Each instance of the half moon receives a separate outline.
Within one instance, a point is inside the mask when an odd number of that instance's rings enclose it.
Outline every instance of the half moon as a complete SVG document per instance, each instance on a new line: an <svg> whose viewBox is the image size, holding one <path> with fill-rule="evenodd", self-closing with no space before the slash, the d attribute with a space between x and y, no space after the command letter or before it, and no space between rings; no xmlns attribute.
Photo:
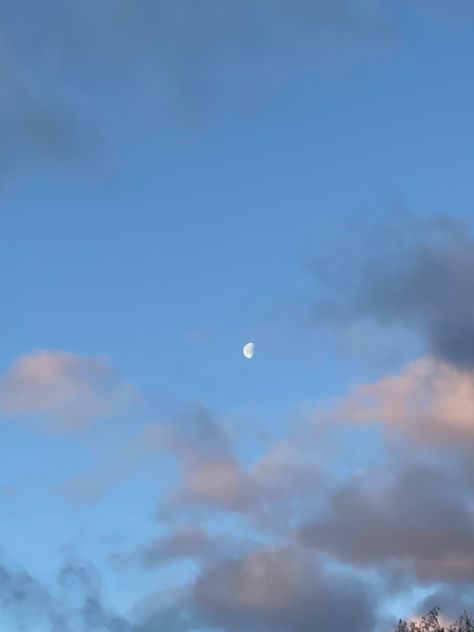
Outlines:
<svg viewBox="0 0 474 632"><path fill-rule="evenodd" d="M244 356L248 359L252 358L254 354L254 343L250 342L246 344L245 344L242 351Z"/></svg>

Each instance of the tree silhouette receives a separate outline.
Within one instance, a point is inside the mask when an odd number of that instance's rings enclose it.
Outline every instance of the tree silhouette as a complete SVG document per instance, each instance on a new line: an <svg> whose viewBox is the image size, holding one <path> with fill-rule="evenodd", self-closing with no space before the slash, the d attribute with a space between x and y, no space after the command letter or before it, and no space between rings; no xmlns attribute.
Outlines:
<svg viewBox="0 0 474 632"><path fill-rule="evenodd" d="M439 617L440 609L436 607L423 617L420 622L400 620L395 628L395 632L474 632L474 622L466 611L464 612L457 621L446 627L441 624Z"/></svg>

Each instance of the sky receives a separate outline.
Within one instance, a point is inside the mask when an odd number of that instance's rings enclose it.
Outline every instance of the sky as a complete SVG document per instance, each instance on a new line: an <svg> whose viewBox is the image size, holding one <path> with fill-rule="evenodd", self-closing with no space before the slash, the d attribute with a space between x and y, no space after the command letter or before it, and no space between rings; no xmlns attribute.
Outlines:
<svg viewBox="0 0 474 632"><path fill-rule="evenodd" d="M0 0L0 534L0 631L44 632L388 632L400 617L416 617L439 605L447 620L474 606L471 587L474 581L474 179L473 4L468 0L171 0ZM241 349L249 340L255 343L255 357L246 360Z"/></svg>

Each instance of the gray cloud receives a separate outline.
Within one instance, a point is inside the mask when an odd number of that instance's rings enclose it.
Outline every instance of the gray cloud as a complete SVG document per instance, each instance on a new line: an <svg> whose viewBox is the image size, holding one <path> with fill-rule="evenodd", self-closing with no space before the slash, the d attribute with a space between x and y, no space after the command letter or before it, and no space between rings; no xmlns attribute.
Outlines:
<svg viewBox="0 0 474 632"><path fill-rule="evenodd" d="M325 573L323 569L309 559L307 553L290 549L271 549L255 553L242 559L224 562L201 577L195 586L193 595L197 605L209 618L211 622L227 630L265 630L307 632L316 625L322 629L347 630L349 626L355 632L370 629L374 622L370 598L358 582L347 578L340 580Z"/></svg>
<svg viewBox="0 0 474 632"><path fill-rule="evenodd" d="M422 582L470 582L474 580L474 528L473 497L469 485L451 463L445 466L410 458L404 465L399 457L390 467L383 470L370 469L340 486L329 498L328 514L302 528L301 537L305 543L346 562L366 567L390 568L393 563L404 568L408 575L413 574Z"/></svg>
<svg viewBox="0 0 474 632"><path fill-rule="evenodd" d="M83 151L83 134L80 121L72 110L55 91L51 92L46 82L41 83L37 73L37 61L31 62L33 67L28 68L7 43L0 29L0 132L2 140L0 146L0 174L10 171L19 165L35 158L48 159L57 165L72 157L78 156ZM2 7L0 2L0 16Z"/></svg>
<svg viewBox="0 0 474 632"><path fill-rule="evenodd" d="M472 612L474 607L474 601L470 584L455 587L445 584L438 587L427 597L421 602L417 608L417 613L424 613L428 612L435 607L439 607L444 618L453 621L464 611Z"/></svg>
<svg viewBox="0 0 474 632"><path fill-rule="evenodd" d="M197 525L183 525L178 527L172 535L166 538L162 538L158 539L143 549L141 556L141 561L145 567L152 567L157 566L166 561L184 558L201 560L212 554L215 548L214 542L205 529Z"/></svg>
<svg viewBox="0 0 474 632"><path fill-rule="evenodd" d="M221 632L310 632L316 626L336 632L345 632L349 628L355 632L366 632L374 627L376 598L372 589L346 574L329 572L315 557L295 547L264 548L242 556L235 554L205 568L190 585L174 592L151 594L138 603L131 618L119 615L105 605L102 596L102 582L97 570L90 564L68 561L61 568L54 584L47 589L26 571L0 563L0 624L12 632L35 629L53 632L155 632L160 629L175 632L192 632L210 627Z"/></svg>
<svg viewBox="0 0 474 632"><path fill-rule="evenodd" d="M174 515L194 509L203 510L215 509L234 512L248 512L254 510L263 499L265 491L261 484L249 474L234 455L233 447L222 423L210 415L206 409L200 408L193 413L182 417L180 421L172 426L158 424L151 428L145 435L158 437L156 447L166 450L175 456L179 467L180 475L178 486L171 490L160 506L159 517ZM150 446L150 438L146 442Z"/></svg>
<svg viewBox="0 0 474 632"><path fill-rule="evenodd" d="M47 630L53 632L132 632L133 628L129 622L105 607L102 601L100 582L94 567L67 561L59 572L56 585L49 590L44 587L33 577L25 571L5 564L0 564L0 620L2 628L14 632L33 629Z"/></svg>
<svg viewBox="0 0 474 632"><path fill-rule="evenodd" d="M110 556L110 560L115 569L120 571L139 566L146 569L153 569L180 560L191 560L200 567L208 566L227 555L230 549L236 553L249 548L250 543L224 534L210 534L207 529L198 524L190 523L178 524L168 535L156 538L148 544L138 547L133 553L115 553Z"/></svg>
<svg viewBox="0 0 474 632"><path fill-rule="evenodd" d="M151 614L141 630L165 629L162 621L173 623L170 629L185 631L207 627L225 632L307 632L317 629L345 632L348 628L356 632L366 632L374 628L375 618L374 613L375 599L371 591L352 578L327 572L306 552L293 548L275 548L261 550L246 556L228 559L203 572L193 585L182 595L178 605L164 612Z"/></svg>
<svg viewBox="0 0 474 632"><path fill-rule="evenodd" d="M385 48L393 27L382 2L363 0L242 0L238 2L231 0L100 0L92 2L45 0L40 5L32 0L21 0L15 4L0 0L0 130L2 137L0 160L4 171L44 157L60 165L65 158L78 157L98 136L108 138L112 132L111 119L118 113L121 131L129 124L136 134L145 114L148 127L163 117L176 116L182 122L204 117L208 120L222 107L230 111L244 110L260 100L264 103L275 87L300 73L314 72L352 64L355 59L365 59ZM109 110L113 99L114 111Z"/></svg>
<svg viewBox="0 0 474 632"><path fill-rule="evenodd" d="M380 0L189 0L100 0L93 2L19 0L15 3L0 0L0 130L2 134L0 159L3 170L44 158L53 160L56 167L69 158L84 155L89 159L97 153L91 151L91 143L114 142L122 134L143 134L143 124L148 131L173 118L181 124L205 120L208 124L220 112L242 113L263 107L279 87L299 76L319 76L363 64L381 56L400 42L405 19L423 19L425 11L401 11Z"/></svg>
<svg viewBox="0 0 474 632"><path fill-rule="evenodd" d="M303 510L305 503L311 505L315 487L323 479L318 449L308 450L304 448L306 438L302 436L287 437L273 445L252 463L244 465L240 461L230 433L223 420L213 417L205 407L199 406L167 423L158 422L149 426L129 449L136 459L139 454L162 452L174 458L178 467L178 481L161 500L158 510L158 519L169 521L178 518L195 519L199 516L215 512L237 514L245 518L252 526L268 531L285 532Z"/></svg>
<svg viewBox="0 0 474 632"><path fill-rule="evenodd" d="M474 362L474 239L467 225L459 219L449 217L430 219L419 218L401 211L398 216L388 220L386 224L375 225L362 232L351 233L352 247L348 242L344 257L332 265L329 258L319 266L320 280L328 285L336 299L321 300L315 307L316 322L342 325L369 318L381 327L400 326L418 333L425 341L428 352L461 368L473 368Z"/></svg>
<svg viewBox="0 0 474 632"><path fill-rule="evenodd" d="M270 520L259 522L267 544L213 535L195 524L171 529L168 535L136 548L130 556L122 558L126 571L129 564L158 570L165 563L186 559L194 561L199 574L174 592L151 594L138 604L131 621L109 612L100 598L101 586L95 572L80 565L69 565L60 575L58 586L47 591L35 582L25 613L16 601L11 603L10 615L55 622L57 632L91 630L154 632L158 630L189 632L209 627L222 632L311 632L316 626L332 630L374 631L376 598L370 581L356 581L357 572L337 573L321 563L314 550L326 559L337 559L350 567L369 568L391 581L381 585L381 590L396 591L420 582L430 586L440 581L463 587L473 580L474 556L472 494L457 461L427 461L393 452L384 468L371 467L327 494L327 488L315 488L312 478L303 485L306 454L313 454L322 436L295 435L282 440L252 467L244 467L235 459L231 438L221 423L204 408L197 408L166 424L154 424L136 442L154 454L161 450L175 455L180 463L212 464L221 459L234 461L242 475L259 484L264 492L254 504L236 506L242 516L254 518L264 505ZM198 474L190 486L196 493L193 500L208 519L214 509L236 511L235 505L209 495L209 486L200 487ZM290 526L311 512L313 498L326 493L329 511L305 526L298 546L287 546L293 533ZM287 514L284 531L277 532L274 524L281 512ZM189 490L186 477L180 483ZM399 572L401 579L391 577ZM293 470L295 462L302 466ZM188 497L180 500L186 505Z"/></svg>
<svg viewBox="0 0 474 632"><path fill-rule="evenodd" d="M245 113L263 108L281 86L299 77L320 76L370 62L399 45L406 19L419 20L419 11L399 11L381 0L193 0L100 0L93 2L19 0L15 3L0 0L0 130L2 134L0 165L5 170L47 158L59 166L68 158L86 155L89 161L98 151L91 151L91 144L121 143L119 138L158 129L163 121L211 123L219 112Z"/></svg>

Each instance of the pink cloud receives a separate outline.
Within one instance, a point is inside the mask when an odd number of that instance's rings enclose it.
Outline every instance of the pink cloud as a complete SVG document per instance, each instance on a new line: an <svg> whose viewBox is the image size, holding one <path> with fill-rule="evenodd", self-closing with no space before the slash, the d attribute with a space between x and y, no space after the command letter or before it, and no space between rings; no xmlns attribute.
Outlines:
<svg viewBox="0 0 474 632"><path fill-rule="evenodd" d="M437 442L445 440L457 440L474 436L474 371L459 369L448 363L429 357L413 361L400 374L390 376L373 383L359 385L347 396L340 399L328 415L328 420L362 423L379 423L389 431L397 430L415 440L425 442Z"/></svg>
<svg viewBox="0 0 474 632"><path fill-rule="evenodd" d="M94 419L107 417L118 412L135 398L136 394L134 387L129 383L120 382L106 358L90 358L59 351L41 351L19 357L8 370L0 385L0 409L3 414L10 416L25 415L38 416L49 421L53 425L64 429L83 426Z"/></svg>

